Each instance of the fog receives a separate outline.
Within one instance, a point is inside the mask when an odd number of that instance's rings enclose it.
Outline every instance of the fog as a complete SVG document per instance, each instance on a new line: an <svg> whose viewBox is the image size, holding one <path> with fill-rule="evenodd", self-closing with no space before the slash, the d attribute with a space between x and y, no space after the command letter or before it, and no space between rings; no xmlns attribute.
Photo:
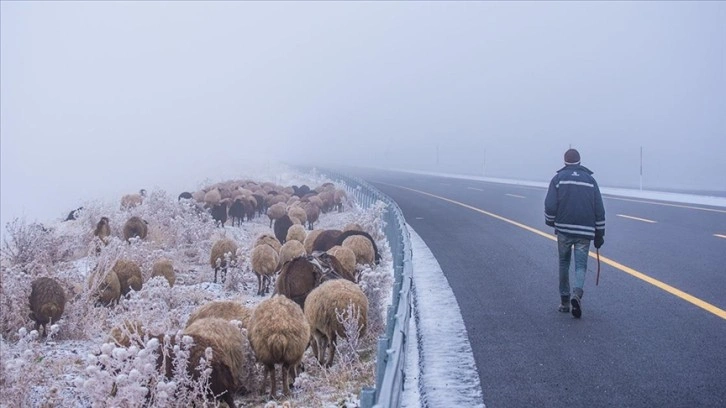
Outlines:
<svg viewBox="0 0 726 408"><path fill-rule="evenodd" d="M638 187L641 152L643 148L643 188L726 191L726 2L313 2L2 2L0 28L1 224L17 216L40 220L62 217L88 199L114 199L139 189L161 187L173 194L198 187L202 181L241 177L249 169L277 162L387 167L489 175L493 177L548 180L561 165L564 150L575 146L602 186Z"/></svg>

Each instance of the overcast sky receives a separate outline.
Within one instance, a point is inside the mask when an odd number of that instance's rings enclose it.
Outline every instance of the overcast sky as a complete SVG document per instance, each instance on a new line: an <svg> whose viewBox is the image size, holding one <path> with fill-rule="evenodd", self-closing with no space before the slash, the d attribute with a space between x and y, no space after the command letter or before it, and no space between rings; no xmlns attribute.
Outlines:
<svg viewBox="0 0 726 408"><path fill-rule="evenodd" d="M1 149L1 213L3 225L14 216L43 219L60 217L86 200L117 198L123 194L159 186L173 193L196 188L202 180L242 176L247 166L261 166L270 161L298 161L398 167L479 174L497 177L548 180L562 163L562 154L571 145L581 151L583 164L593 169L601 185L638 186L640 146L644 149L644 187L726 190L726 2L312 2L4 2L0 3Z"/></svg>

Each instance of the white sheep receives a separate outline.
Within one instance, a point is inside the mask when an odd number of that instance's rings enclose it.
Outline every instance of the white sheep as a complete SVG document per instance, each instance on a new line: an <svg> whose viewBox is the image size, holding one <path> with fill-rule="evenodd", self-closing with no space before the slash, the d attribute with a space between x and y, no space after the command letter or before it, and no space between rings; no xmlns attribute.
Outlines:
<svg viewBox="0 0 726 408"><path fill-rule="evenodd" d="M221 270L220 276L222 284L225 282L228 269L237 265L238 258L237 253L238 247L235 241L229 238L222 238L214 243L211 250L210 263L215 272L214 277L214 283L217 283L217 273Z"/></svg>
<svg viewBox="0 0 726 408"><path fill-rule="evenodd" d="M364 264L373 265L375 260L375 250L369 239L361 235L353 235L344 239L341 246L351 249L355 255L357 264Z"/></svg>

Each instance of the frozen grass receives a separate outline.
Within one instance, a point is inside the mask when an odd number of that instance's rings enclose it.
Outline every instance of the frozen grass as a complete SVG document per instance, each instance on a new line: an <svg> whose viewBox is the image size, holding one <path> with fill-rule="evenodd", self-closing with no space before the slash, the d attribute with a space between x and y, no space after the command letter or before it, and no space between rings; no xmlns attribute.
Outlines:
<svg viewBox="0 0 726 408"><path fill-rule="evenodd" d="M184 370L176 369L172 379L164 378L156 368L156 350L163 350L164 343L148 335L163 335L174 339L174 366L186 367L185 347L190 345L180 334L191 312L208 301L235 299L252 308L264 298L255 295L257 283L249 263L253 241L262 233L272 233L268 218L263 215L237 227L215 228L209 215L177 201L176 195L152 189L142 205L128 211L120 211L118 203L87 202L79 220L44 225L15 220L9 223L0 261L0 392L3 396L0 407L165 406L215 406L216 402L201 397L207 384L204 374L199 380L190 379ZM344 212L322 213L315 229L341 228L349 222L358 222L376 239L382 258L381 265L360 267L360 285L369 298L368 331L360 337L351 326L348 339L339 341L335 364L327 370L319 365L309 349L304 359L305 371L297 378L291 398L285 401L268 401L266 396L257 394L258 387L250 387L248 394L235 396L236 404L243 407L273 407L277 406L320 407L357 406L360 388L374 384L376 340L384 329L386 308L390 300L393 267L389 246L383 233L382 204L361 210L349 191L349 202ZM141 266L144 287L111 307L96 306L88 278L95 269L105 270L121 258L134 260ZM42 275L56 279L66 291L67 302L64 316L50 326L50 336L40 340L29 317L28 297L32 280ZM225 284L212 283L214 272L209 263L209 253L213 242L223 236L233 238L239 245L238 265L230 270ZM140 337L128 348L112 343L108 333L126 322L142 324L147 337ZM315 187L327 181L315 175L306 175L278 169L273 177L256 181L272 181L283 186L306 184ZM148 239L127 244L122 237L122 224L134 214L149 222ZM171 259L178 278L172 288L161 276L150 280L152 263L161 258ZM109 244L96 254L97 241L92 233L101 215L110 218L111 236ZM252 383L261 381L262 367L251 367Z"/></svg>

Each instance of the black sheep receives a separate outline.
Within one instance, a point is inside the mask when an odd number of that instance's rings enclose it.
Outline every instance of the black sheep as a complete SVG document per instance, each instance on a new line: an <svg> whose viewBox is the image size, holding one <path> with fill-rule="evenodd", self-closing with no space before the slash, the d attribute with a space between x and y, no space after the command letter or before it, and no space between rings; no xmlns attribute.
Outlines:
<svg viewBox="0 0 726 408"><path fill-rule="evenodd" d="M286 240L287 234L288 229L294 224L288 215L284 215L284 216L274 221L274 228L273 226L275 236L280 242L284 244Z"/></svg>
<svg viewBox="0 0 726 408"><path fill-rule="evenodd" d="M80 215L81 210L83 210L83 207L80 207L70 212L65 220L66 221L77 220Z"/></svg>
<svg viewBox="0 0 726 408"><path fill-rule="evenodd" d="M187 192L182 192L178 197L178 201L180 201L183 199L192 199L193 197L191 193Z"/></svg>
<svg viewBox="0 0 726 408"><path fill-rule="evenodd" d="M210 211L213 219L215 220L215 225L219 224L222 227L224 227L228 217L227 210L227 201L223 200L218 204L213 206Z"/></svg>
<svg viewBox="0 0 726 408"><path fill-rule="evenodd" d="M236 199L229 209L229 215L232 219L232 226L236 225L241 226L242 221L244 220L245 212L245 207L241 199Z"/></svg>

